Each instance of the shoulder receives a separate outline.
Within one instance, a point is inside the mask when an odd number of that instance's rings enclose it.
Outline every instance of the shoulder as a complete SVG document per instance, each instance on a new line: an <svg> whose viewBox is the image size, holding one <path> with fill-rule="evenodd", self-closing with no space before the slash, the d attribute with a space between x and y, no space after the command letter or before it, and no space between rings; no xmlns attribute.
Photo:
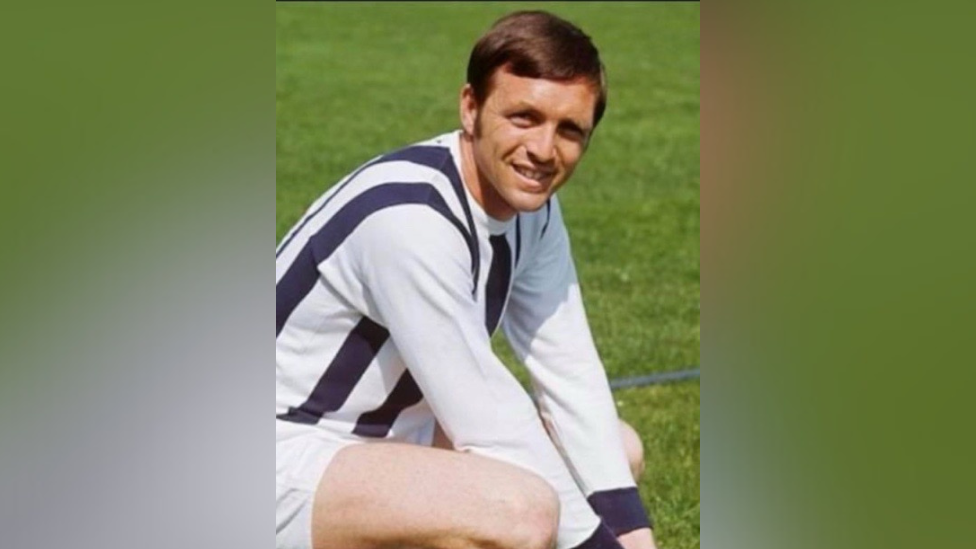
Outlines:
<svg viewBox="0 0 976 549"><path fill-rule="evenodd" d="M466 230L453 216L424 201L399 204L377 212L363 222L351 239L349 248L354 267L367 283L377 284L381 287L425 287L438 286L454 288L457 295L466 295L472 291L472 266Z"/></svg>
<svg viewBox="0 0 976 549"><path fill-rule="evenodd" d="M355 231L352 244L360 250L367 262L375 261L381 255L386 261L423 262L438 260L468 260L468 232L460 221L446 205L443 199L434 189L422 184L409 184L392 188L384 188L376 198L381 207L363 219Z"/></svg>
<svg viewBox="0 0 976 549"><path fill-rule="evenodd" d="M464 208L461 178L456 166L452 149L443 143L443 137L405 147L378 157L361 166L340 183L334 191L334 212L346 204L355 202L359 209L374 210L407 203L422 203L440 211L448 212L457 217L463 216Z"/></svg>
<svg viewBox="0 0 976 549"><path fill-rule="evenodd" d="M378 181L418 181L460 183L460 176L456 167L452 148L449 144L450 133L433 139L413 144L387 153L373 159L358 168L347 179L361 182L360 185Z"/></svg>

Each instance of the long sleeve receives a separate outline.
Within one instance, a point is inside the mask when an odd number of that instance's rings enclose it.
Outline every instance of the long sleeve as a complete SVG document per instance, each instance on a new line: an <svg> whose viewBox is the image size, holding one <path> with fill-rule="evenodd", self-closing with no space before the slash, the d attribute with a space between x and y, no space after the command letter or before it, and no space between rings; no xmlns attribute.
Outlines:
<svg viewBox="0 0 976 549"><path fill-rule="evenodd" d="M586 316L571 254L569 239L557 201L553 200L551 219L531 260L514 282L503 328L513 349L529 370L538 404L551 434L578 484L594 509L616 535L650 526L649 520L634 483L623 449L618 418L603 365L596 350Z"/></svg>
<svg viewBox="0 0 976 549"><path fill-rule="evenodd" d="M356 272L365 289L370 316L389 330L391 339L432 410L458 450L486 456L523 467L545 478L560 496L562 518L558 538L559 549L579 547L611 547L606 542L592 543L601 521L589 505L540 421L532 400L494 354L484 324L484 311L474 299L470 255L462 234L444 218L423 204L392 207L369 217L351 238Z"/></svg>

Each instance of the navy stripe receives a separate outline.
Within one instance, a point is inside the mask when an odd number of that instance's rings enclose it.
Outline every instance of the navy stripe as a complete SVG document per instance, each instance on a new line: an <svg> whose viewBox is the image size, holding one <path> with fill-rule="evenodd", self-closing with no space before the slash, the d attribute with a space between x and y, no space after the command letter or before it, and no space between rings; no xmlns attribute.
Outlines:
<svg viewBox="0 0 976 549"><path fill-rule="evenodd" d="M619 536L635 530L652 527L652 524L644 507L637 488L631 488L600 492L595 493L588 498L590 505L615 535Z"/></svg>
<svg viewBox="0 0 976 549"><path fill-rule="evenodd" d="M342 182L334 193L325 200L321 206L305 218L301 224L279 248L276 254L276 259L291 242L304 228L309 222L325 209L332 200L349 184L356 179L356 177L369 168L385 162L406 160L407 152L412 148L408 147L380 157L370 161L362 165L351 174Z"/></svg>
<svg viewBox="0 0 976 549"><path fill-rule="evenodd" d="M285 323L298 305L313 288L317 280L318 275L317 266L310 246L306 246L296 258L285 275L276 286L276 315L277 319L276 336L280 335Z"/></svg>
<svg viewBox="0 0 976 549"><path fill-rule="evenodd" d="M574 549L622 549L622 547L613 534L602 522L592 536Z"/></svg>
<svg viewBox="0 0 976 549"><path fill-rule="evenodd" d="M278 419L302 424L315 425L327 413L337 411L343 406L382 347L389 339L389 331L365 316L351 332L306 402L297 408L292 408L285 414L279 415Z"/></svg>
<svg viewBox="0 0 976 549"><path fill-rule="evenodd" d="M515 263L516 267L519 263L521 252L522 231L521 228L521 218L518 214L516 217L516 235L515 240L516 246Z"/></svg>
<svg viewBox="0 0 976 549"><path fill-rule="evenodd" d="M395 421L405 409L418 404L423 398L422 393L409 371L402 376L394 389L383 404L376 410L362 415L359 419L353 433L360 436L375 438L383 438L387 437Z"/></svg>
<svg viewBox="0 0 976 549"><path fill-rule="evenodd" d="M551 202L551 197L546 203L547 218L542 230L541 236L545 236L548 227L551 220L551 211L552 207Z"/></svg>
<svg viewBox="0 0 976 549"><path fill-rule="evenodd" d="M499 324L508 294L511 277L511 251L505 235L490 236L490 241L493 251L492 261L486 286L486 325L489 335L493 335Z"/></svg>
<svg viewBox="0 0 976 549"><path fill-rule="evenodd" d="M279 248L276 254L276 259L303 229L314 218L351 182L361 173L368 168L382 163L398 161L407 161L436 170L448 178L463 209L468 227L466 240L471 256L474 285L472 296L477 294L477 282L480 276L480 260L477 243L477 235L471 211L460 175L455 166L449 150L445 147L423 146L412 146L388 154L367 163L351 174L327 200L315 211L308 215Z"/></svg>
<svg viewBox="0 0 976 549"><path fill-rule="evenodd" d="M409 204L426 204L439 213L460 231L463 238L468 239L468 233L450 210L445 201L432 185L423 183L389 183L368 189L341 208L309 241L276 287L276 314L277 318L276 337L280 335L284 326L297 307L313 289L318 280L317 266L329 258L353 231L370 215L388 207Z"/></svg>
<svg viewBox="0 0 976 549"><path fill-rule="evenodd" d="M382 156L381 158L368 162L356 170L351 174L338 186L337 190L328 197L318 209L306 216L301 223L279 247L276 253L276 260L280 255L294 239L305 227L313 219L326 208L331 201L351 182L361 173L366 169L377 164L383 160Z"/></svg>

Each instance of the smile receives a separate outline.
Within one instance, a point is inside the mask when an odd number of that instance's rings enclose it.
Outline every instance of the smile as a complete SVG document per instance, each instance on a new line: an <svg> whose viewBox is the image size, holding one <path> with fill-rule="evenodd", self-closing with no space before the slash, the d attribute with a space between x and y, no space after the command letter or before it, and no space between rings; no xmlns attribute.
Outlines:
<svg viewBox="0 0 976 549"><path fill-rule="evenodd" d="M542 171L524 168L522 167L513 165L513 169L524 178L541 185L543 181L552 177L554 172L548 171Z"/></svg>

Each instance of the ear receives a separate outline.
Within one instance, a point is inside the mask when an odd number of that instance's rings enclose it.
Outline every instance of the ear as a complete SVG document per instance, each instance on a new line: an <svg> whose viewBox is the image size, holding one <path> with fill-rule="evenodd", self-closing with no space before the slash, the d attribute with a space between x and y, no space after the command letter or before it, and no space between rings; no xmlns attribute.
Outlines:
<svg viewBox="0 0 976 549"><path fill-rule="evenodd" d="M470 84L465 84L460 93L459 110L462 127L464 133L470 136L474 136L478 109L478 104L474 94L474 90Z"/></svg>

